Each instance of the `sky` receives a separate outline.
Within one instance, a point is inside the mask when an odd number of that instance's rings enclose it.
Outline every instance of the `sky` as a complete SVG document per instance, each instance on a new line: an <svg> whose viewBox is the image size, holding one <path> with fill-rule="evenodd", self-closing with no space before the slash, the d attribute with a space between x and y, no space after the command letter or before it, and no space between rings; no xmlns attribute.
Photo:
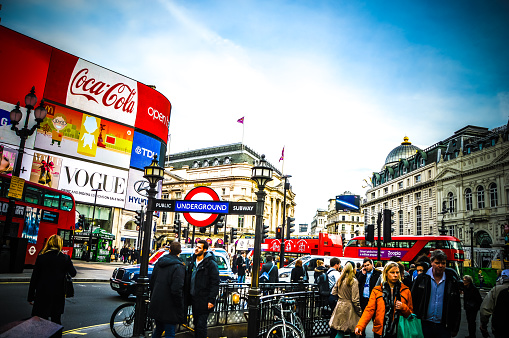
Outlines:
<svg viewBox="0 0 509 338"><path fill-rule="evenodd" d="M2 25L89 61L155 87L172 102L170 153L241 142L267 157L269 162L292 177L290 182L296 195L296 224L310 223L317 209L326 209L328 200L347 191L365 196L364 180L380 170L388 153L408 136L414 145L424 149L448 137L466 125L475 125L491 129L506 124L509 117L509 2L501 0L479 1L466 0L358 1L351 0L311 1L260 0L256 1L109 0L3 0L0 12ZM279 159L284 146L285 150L284 168ZM236 121L245 116L244 126Z"/></svg>

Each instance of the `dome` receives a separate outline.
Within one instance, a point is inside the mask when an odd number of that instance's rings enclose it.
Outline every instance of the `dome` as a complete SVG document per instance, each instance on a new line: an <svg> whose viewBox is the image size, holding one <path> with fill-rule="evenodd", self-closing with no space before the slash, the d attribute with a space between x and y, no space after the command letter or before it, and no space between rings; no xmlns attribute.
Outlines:
<svg viewBox="0 0 509 338"><path fill-rule="evenodd" d="M422 149L412 145L407 136L405 136L403 142L389 153L385 161L384 168L388 165L397 163L401 159L405 159L414 155L418 151Z"/></svg>

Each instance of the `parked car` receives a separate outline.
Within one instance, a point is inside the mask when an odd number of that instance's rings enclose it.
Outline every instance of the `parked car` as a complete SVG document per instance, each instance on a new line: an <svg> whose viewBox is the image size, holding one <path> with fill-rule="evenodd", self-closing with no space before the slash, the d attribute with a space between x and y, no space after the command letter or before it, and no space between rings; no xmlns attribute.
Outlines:
<svg viewBox="0 0 509 338"><path fill-rule="evenodd" d="M133 265L116 268L113 272L112 276L110 279L110 287L122 297L127 297L136 292L136 286L140 270L140 266L138 263L137 265ZM216 262L218 266L220 275L220 281L222 282L235 281L236 279L230 268L229 256L224 249L214 248L208 250L214 253ZM150 277L155 264L160 258L168 253L168 249L159 249L149 258L148 275ZM186 265L187 260L194 254L194 248L183 248L180 257Z"/></svg>
<svg viewBox="0 0 509 338"><path fill-rule="evenodd" d="M279 274L279 282L290 282L291 271L295 266L296 261L299 259L303 261L303 266L306 270L308 274L309 279L309 283L314 283L314 270L317 265L317 260L322 260L324 263L324 265L330 265L330 259L334 257L334 256L309 255L305 255L293 261L285 267L278 270ZM362 266L363 259L356 258L342 257L337 257L340 259L342 267L347 261L351 261L355 263L359 262Z"/></svg>

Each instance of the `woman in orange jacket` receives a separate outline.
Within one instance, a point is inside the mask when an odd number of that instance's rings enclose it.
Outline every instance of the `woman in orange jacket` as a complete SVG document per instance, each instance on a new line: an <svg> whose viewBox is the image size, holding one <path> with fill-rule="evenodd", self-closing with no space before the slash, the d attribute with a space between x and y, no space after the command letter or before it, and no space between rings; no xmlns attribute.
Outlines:
<svg viewBox="0 0 509 338"><path fill-rule="evenodd" d="M382 275L382 284L375 287L372 291L367 305L355 329L355 335L361 335L374 315L373 333L375 338L396 338L399 316L403 315L406 319L412 312L413 307L410 289L401 282L401 277L398 263L394 262L390 262L385 265Z"/></svg>

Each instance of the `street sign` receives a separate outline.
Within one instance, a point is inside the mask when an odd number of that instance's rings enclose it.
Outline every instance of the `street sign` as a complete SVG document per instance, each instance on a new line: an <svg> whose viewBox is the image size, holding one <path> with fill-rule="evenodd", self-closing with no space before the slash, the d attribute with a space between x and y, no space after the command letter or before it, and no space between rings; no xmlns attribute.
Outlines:
<svg viewBox="0 0 509 338"><path fill-rule="evenodd" d="M229 208L229 202L203 201L176 201L175 206L175 212L183 212L188 213L195 212L204 213L208 213L212 212L222 214L228 214Z"/></svg>
<svg viewBox="0 0 509 338"><path fill-rule="evenodd" d="M229 214L238 215L255 215L256 213L256 202L229 202Z"/></svg>
<svg viewBox="0 0 509 338"><path fill-rule="evenodd" d="M160 211L171 212L175 211L175 207L174 209L175 204L173 200L161 199L156 199L153 201L153 205L151 209L155 211Z"/></svg>
<svg viewBox="0 0 509 338"><path fill-rule="evenodd" d="M22 197L25 180L15 176L12 176L11 179L8 195L8 197L12 197L14 198L21 199Z"/></svg>
<svg viewBox="0 0 509 338"><path fill-rule="evenodd" d="M191 209L195 212L184 212L183 214L188 223L198 227L205 227L210 225L217 221L219 217L218 209L209 209L215 211L215 213L206 213L196 212L197 211L204 211L200 209ZM219 202L220 200L219 196L213 189L204 186L200 186L193 189L185 195L184 201L187 201L188 203L198 201L214 201Z"/></svg>

